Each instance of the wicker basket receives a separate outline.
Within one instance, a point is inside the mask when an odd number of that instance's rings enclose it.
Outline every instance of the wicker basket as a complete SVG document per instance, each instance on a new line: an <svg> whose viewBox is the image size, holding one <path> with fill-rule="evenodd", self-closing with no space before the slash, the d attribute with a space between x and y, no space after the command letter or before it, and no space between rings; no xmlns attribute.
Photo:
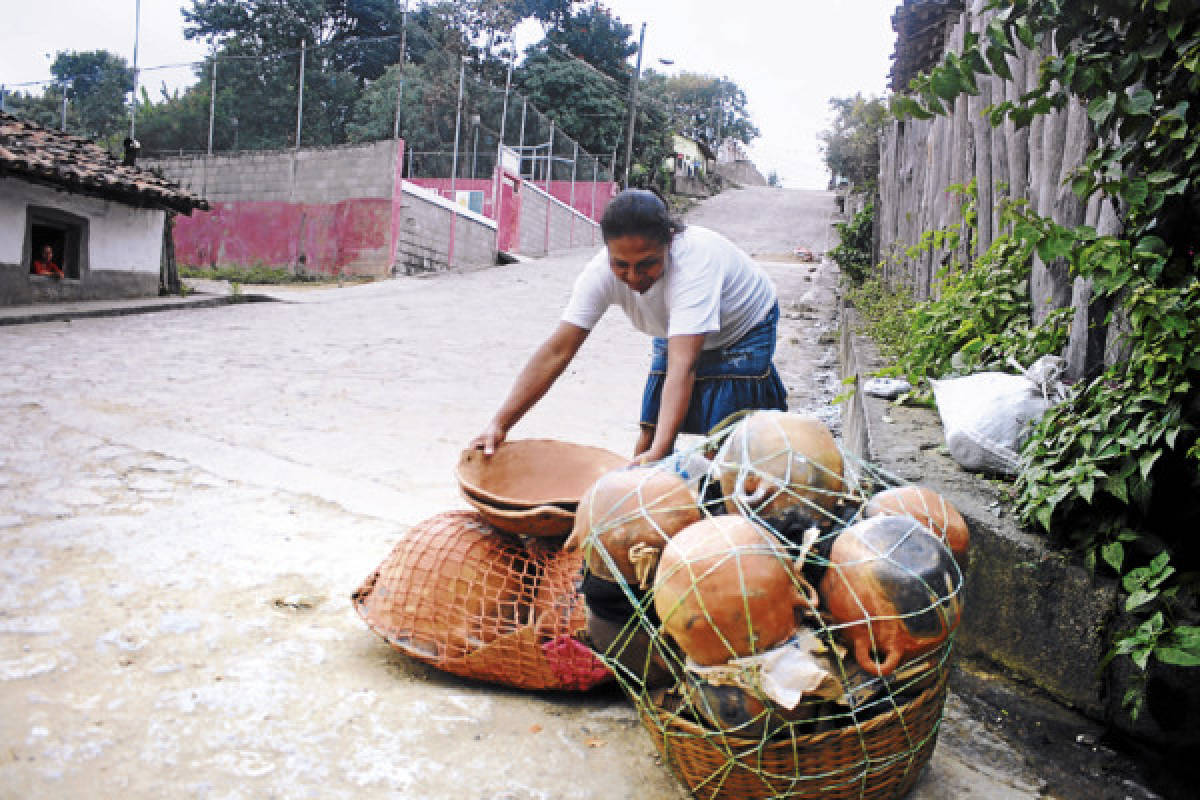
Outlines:
<svg viewBox="0 0 1200 800"><path fill-rule="evenodd" d="M656 704L638 702L642 722L654 740L662 759L693 794L703 800L746 800L754 798L887 800L902 797L911 789L933 754L947 689L944 671L940 673L936 682L907 703L857 725L767 742L737 738L707 729Z"/></svg>

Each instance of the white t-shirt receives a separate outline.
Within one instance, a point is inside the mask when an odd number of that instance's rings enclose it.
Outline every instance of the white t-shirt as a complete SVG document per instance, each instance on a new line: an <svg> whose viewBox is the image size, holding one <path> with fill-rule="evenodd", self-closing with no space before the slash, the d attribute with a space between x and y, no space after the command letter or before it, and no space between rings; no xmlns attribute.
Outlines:
<svg viewBox="0 0 1200 800"><path fill-rule="evenodd" d="M610 305L620 305L636 329L656 337L705 333L704 350L718 349L736 341L763 319L776 302L776 292L765 272L742 250L720 234L702 227L691 225L672 239L663 276L643 294L639 294L618 279L610 268L607 247L589 261L576 280L562 320L590 331Z"/></svg>

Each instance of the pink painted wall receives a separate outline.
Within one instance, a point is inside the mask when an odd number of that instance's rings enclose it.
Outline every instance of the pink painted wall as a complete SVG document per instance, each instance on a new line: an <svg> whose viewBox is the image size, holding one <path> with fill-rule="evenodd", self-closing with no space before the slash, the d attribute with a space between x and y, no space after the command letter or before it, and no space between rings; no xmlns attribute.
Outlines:
<svg viewBox="0 0 1200 800"><path fill-rule="evenodd" d="M571 181L550 181L549 194L561 202L574 208L597 222L609 202L619 190L618 185L612 181L595 183L595 209L592 205L592 182L577 181L574 186L574 202L572 203ZM535 182L533 184L545 190L544 182Z"/></svg>
<svg viewBox="0 0 1200 800"><path fill-rule="evenodd" d="M292 268L304 256L305 268L309 273L382 275L390 269L390 248L392 240L392 204L389 198L353 198L334 203L323 204L253 201L213 204L212 211L176 217L174 233L177 260L183 265L209 267L262 265L273 268Z"/></svg>
<svg viewBox="0 0 1200 800"><path fill-rule="evenodd" d="M593 194L591 182L579 181L575 183L573 207L581 213L597 221L611 199L618 191L616 182L596 182L595 187L595 209L592 205ZM483 214L492 219L496 219L492 206L493 181L489 179L459 179L454 182L455 191L483 191ZM453 199L451 191L451 180L447 178L410 178L410 182L419 186L437 191L445 199ZM549 191L551 195L564 204L571 206L572 193L570 181L551 181ZM545 182L535 181L531 183L541 189L546 190ZM500 212L504 213L503 204Z"/></svg>

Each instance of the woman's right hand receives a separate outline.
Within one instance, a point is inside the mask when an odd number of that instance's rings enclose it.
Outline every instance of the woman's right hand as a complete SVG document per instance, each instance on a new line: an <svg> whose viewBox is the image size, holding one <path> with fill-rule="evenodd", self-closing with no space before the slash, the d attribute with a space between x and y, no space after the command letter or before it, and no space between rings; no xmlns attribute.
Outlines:
<svg viewBox="0 0 1200 800"><path fill-rule="evenodd" d="M493 454L496 447L505 440L507 431L494 421L487 426L483 432L470 441L470 448L483 450L484 454L489 456Z"/></svg>

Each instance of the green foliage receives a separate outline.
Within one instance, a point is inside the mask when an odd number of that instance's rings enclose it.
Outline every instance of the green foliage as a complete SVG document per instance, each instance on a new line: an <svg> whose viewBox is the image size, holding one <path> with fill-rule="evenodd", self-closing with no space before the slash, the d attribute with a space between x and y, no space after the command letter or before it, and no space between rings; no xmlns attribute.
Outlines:
<svg viewBox="0 0 1200 800"><path fill-rule="evenodd" d="M905 375L914 388L913 400L928 401L929 379L990 369L1007 370L1010 357L1026 365L1042 355L1062 350L1069 334L1070 309L1055 311L1037 326L1032 323L1033 308L1029 292L1032 256L1046 222L1030 213L1023 202L1007 202L1002 211L1000 233L985 252L966 265L953 255L973 245L977 222L973 187L950 187L963 197L963 223L927 233L906 255L913 258L931 249L951 253L949 263L939 272L933 298L910 306L888 336L893 340L886 350L896 359L897 372Z"/></svg>
<svg viewBox="0 0 1200 800"><path fill-rule="evenodd" d="M1171 613L1178 592L1197 593L1188 576L1198 557L1189 537L1200 520L1200 441L1200 263L1194 241L1200 218L1200 20L1194 0L1093 0L1069 4L1055 0L992 0L988 8L1000 10L982 35L967 34L962 53L949 53L940 65L911 83L911 94L893 99L894 113L924 118L945 112L960 93L977 94L976 75L1011 77L1006 59L1021 47L1053 53L1041 62L1038 84L1015 102L1004 102L987 110L993 125L1009 118L1019 126L1077 96L1086 106L1097 142L1071 180L1071 188L1084 200L1097 194L1122 208L1125 227L1119 235L1100 236L1086 227L1069 230L1045 221L1023 231L1044 259L1068 256L1073 272L1092 281L1095 295L1112 309L1109 322L1123 321L1128 358L1078 386L1067 401L1048 412L1022 452L1025 466L1015 486L1018 511L1026 522L1069 534L1085 549L1090 563L1102 563L1122 577L1127 609L1143 621L1134 629L1119 633L1108 659L1126 655L1143 671L1152 657L1169 664L1200 666L1200 637L1196 628L1178 624ZM1142 703L1142 687L1135 685L1124 701L1134 716Z"/></svg>
<svg viewBox="0 0 1200 800"><path fill-rule="evenodd" d="M749 115L745 93L737 84L725 77L683 71L670 76L649 69L644 75L641 90L647 104L665 114L672 129L716 149L722 139L733 138L748 144L761 134Z"/></svg>
<svg viewBox="0 0 1200 800"><path fill-rule="evenodd" d="M529 50L525 61L514 75L514 84L535 107L544 110L562 132L579 142L582 147L592 153L608 153L623 139L628 106L625 98L615 92L611 82L584 62L563 56L543 46Z"/></svg>
<svg viewBox="0 0 1200 800"><path fill-rule="evenodd" d="M125 99L133 86L134 74L124 58L104 50L82 52L59 52L51 67L52 74L67 87L67 96L69 103L68 130L93 139L101 139L111 135L116 139L115 133L128 119L129 112Z"/></svg>
<svg viewBox="0 0 1200 800"><path fill-rule="evenodd" d="M873 231L875 216L875 206L873 202L868 204L848 222L834 224L840 238L838 244L827 253L839 266L844 276L853 284L861 284L868 277L873 257Z"/></svg>
<svg viewBox="0 0 1200 800"><path fill-rule="evenodd" d="M860 189L873 187L879 171L879 142L885 122L891 117L885 101L874 96L865 97L860 93L850 97L831 98L828 103L835 113L832 127L818 134L824 161L830 172L831 186L844 179Z"/></svg>
<svg viewBox="0 0 1200 800"><path fill-rule="evenodd" d="M846 298L860 314L866 333L878 344L883 359L895 363L909 344L908 312L917 304L910 291L903 286L894 288L878 277L867 277L862 283L846 288Z"/></svg>
<svg viewBox="0 0 1200 800"><path fill-rule="evenodd" d="M343 275L332 276L321 274L309 274L301 275L290 273L287 269L265 267L260 264L251 266L235 266L212 268L201 268L179 265L180 278L223 280L231 282L231 292L236 285L239 294L243 285L251 284L268 285L304 283L329 283L347 280ZM360 282L372 280L369 278L351 278Z"/></svg>
<svg viewBox="0 0 1200 800"><path fill-rule="evenodd" d="M547 31L545 41L581 59L610 77L626 85L632 76L626 60L637 52L637 43L631 40L632 27L623 23L603 6L596 4L566 15L560 25Z"/></svg>

